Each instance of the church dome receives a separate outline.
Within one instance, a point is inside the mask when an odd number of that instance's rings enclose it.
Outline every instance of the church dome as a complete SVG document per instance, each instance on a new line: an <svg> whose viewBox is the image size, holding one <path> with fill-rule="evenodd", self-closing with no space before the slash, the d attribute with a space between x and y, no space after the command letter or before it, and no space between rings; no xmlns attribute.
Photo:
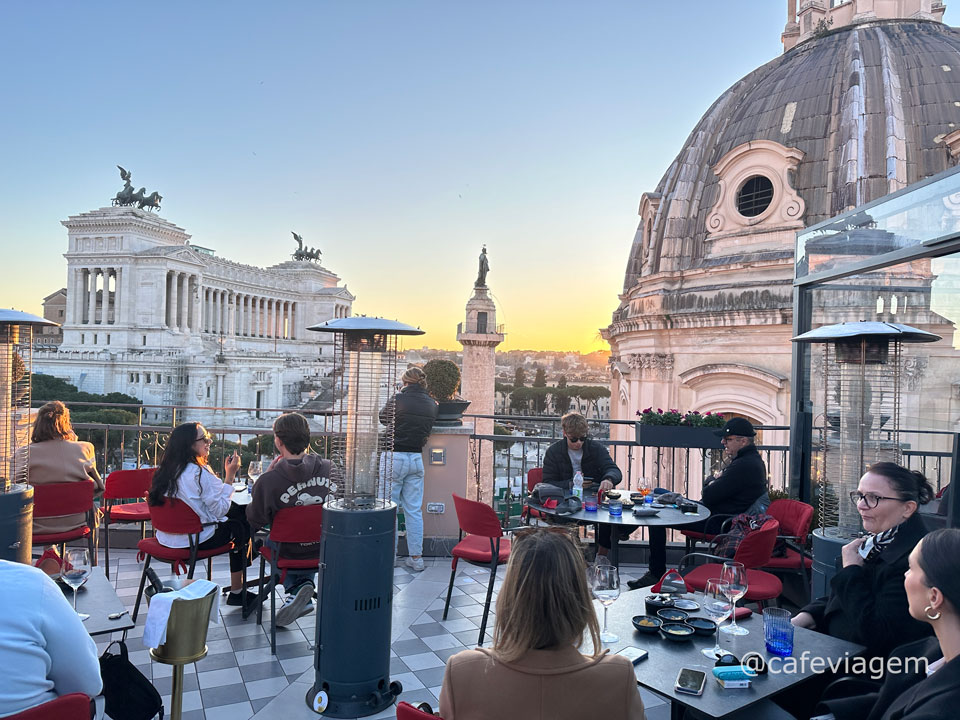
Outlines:
<svg viewBox="0 0 960 720"><path fill-rule="evenodd" d="M707 110L664 175L654 193L647 193L641 205L641 221L627 264L623 293L628 293L644 276L666 272L679 273L725 262L709 242L722 225L724 194L730 196L728 215L739 212L740 236L751 234L752 218L789 195L795 199L777 215L780 230L793 229L774 244L761 249L771 260L790 261L794 246L782 240L796 231L954 166L952 138L943 139L960 127L960 30L930 20L882 20L845 26L808 39L736 82ZM751 177L728 178L725 191L723 173L735 153L763 147L782 163L782 182L770 184L761 162Z"/></svg>

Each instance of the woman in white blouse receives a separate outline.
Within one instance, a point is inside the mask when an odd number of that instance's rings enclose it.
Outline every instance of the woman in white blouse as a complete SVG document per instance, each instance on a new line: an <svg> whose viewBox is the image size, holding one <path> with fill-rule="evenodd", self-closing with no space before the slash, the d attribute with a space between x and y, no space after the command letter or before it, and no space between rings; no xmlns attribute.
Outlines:
<svg viewBox="0 0 960 720"><path fill-rule="evenodd" d="M231 589L227 605L243 605L241 594L244 568L250 566L250 529L243 507L231 503L234 489L232 484L240 465L239 455L235 452L225 460L225 479L221 480L209 470L208 461L212 438L200 423L188 422L177 426L168 438L162 458L153 478L148 500L150 505L161 505L165 497L174 497L186 503L198 516L205 526L200 533L199 550L218 548L233 540L234 546L230 553ZM173 548L189 548L189 537L185 534L176 534L157 531L156 538L162 545ZM247 605L256 604L256 594L247 592Z"/></svg>

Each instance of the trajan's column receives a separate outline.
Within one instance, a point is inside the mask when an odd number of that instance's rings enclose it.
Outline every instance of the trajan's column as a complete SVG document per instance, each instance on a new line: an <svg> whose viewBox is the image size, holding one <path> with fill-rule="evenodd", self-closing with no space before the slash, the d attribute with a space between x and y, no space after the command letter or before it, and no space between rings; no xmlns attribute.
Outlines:
<svg viewBox="0 0 960 720"><path fill-rule="evenodd" d="M503 328L496 324L496 307L488 292L486 278L489 268L485 245L479 259L479 269L472 296L466 306L466 321L458 325L457 340L463 347L461 395L471 402L469 410L471 414L492 415L494 410L495 386L495 349L504 339ZM480 458L481 497L476 499L486 502L491 501L493 484L493 443L489 441L474 441L471 450L474 456ZM476 435L493 435L494 423L492 419L478 419L476 423ZM468 478L467 497L473 497L473 478Z"/></svg>

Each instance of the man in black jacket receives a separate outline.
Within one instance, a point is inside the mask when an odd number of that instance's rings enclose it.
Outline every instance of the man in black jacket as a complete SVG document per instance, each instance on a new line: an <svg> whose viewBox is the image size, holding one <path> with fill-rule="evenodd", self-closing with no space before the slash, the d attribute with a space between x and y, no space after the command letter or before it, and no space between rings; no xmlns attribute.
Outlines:
<svg viewBox="0 0 960 720"><path fill-rule="evenodd" d="M403 388L390 400L380 413L381 424L389 425L392 419L394 432L392 482L392 499L404 515L409 556L404 563L416 572L424 570L422 555L423 529L422 510L424 483L424 472L422 450L429 436L438 413L438 403L426 392L426 376L420 368L412 367L407 369L402 378Z"/></svg>
<svg viewBox="0 0 960 720"><path fill-rule="evenodd" d="M545 453L543 461L542 482L557 486L569 493L572 489L573 477L576 471L582 471L585 489L602 493L611 489L622 480L622 473L602 443L588 438L588 425L586 419L578 413L569 413L561 418L561 429L565 439L552 444ZM610 525L599 525L597 533L598 555L606 555L611 545ZM620 530L622 537L628 537L633 527Z"/></svg>
<svg viewBox="0 0 960 720"><path fill-rule="evenodd" d="M746 512L762 496L767 492L767 477L765 465L754 444L755 430L748 420L735 417L726 422L723 429L717 432L724 447L724 469L718 475L707 478L704 482L701 502L714 514L735 515ZM649 571L640 579L629 581L629 588L636 589L655 584L666 571L666 527L650 526L649 531L650 553ZM709 519L703 523L685 525L684 529L702 532Z"/></svg>

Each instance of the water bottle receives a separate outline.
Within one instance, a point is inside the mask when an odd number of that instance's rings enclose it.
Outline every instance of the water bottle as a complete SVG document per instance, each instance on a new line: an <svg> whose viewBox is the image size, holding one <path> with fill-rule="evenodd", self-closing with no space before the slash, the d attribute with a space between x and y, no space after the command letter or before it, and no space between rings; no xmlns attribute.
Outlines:
<svg viewBox="0 0 960 720"><path fill-rule="evenodd" d="M582 502L583 494L583 473L579 470L574 474L573 483L573 495L581 499Z"/></svg>

